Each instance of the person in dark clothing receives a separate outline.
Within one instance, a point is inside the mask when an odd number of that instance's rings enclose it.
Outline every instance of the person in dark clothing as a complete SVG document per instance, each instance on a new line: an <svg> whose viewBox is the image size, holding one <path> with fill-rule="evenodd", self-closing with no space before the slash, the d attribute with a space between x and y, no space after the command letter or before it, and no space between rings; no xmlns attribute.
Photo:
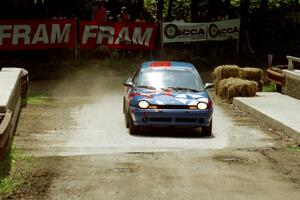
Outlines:
<svg viewBox="0 0 300 200"><path fill-rule="evenodd" d="M106 10L104 6L104 2L103 1L99 1L99 2L96 8L94 8L93 13L93 19L98 23L105 21L106 21Z"/></svg>

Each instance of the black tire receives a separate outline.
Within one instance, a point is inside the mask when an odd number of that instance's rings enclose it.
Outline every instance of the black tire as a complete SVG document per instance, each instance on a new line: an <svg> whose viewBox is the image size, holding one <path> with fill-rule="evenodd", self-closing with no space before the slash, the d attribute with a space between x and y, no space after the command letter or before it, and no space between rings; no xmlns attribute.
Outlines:
<svg viewBox="0 0 300 200"><path fill-rule="evenodd" d="M202 129L202 135L205 136L211 136L212 134L212 119L209 125L210 126L203 126Z"/></svg>
<svg viewBox="0 0 300 200"><path fill-rule="evenodd" d="M130 123L129 120L129 115L126 111L124 115L125 119L125 124L126 128L129 128Z"/></svg>
<svg viewBox="0 0 300 200"><path fill-rule="evenodd" d="M123 114L127 113L126 112L125 103L125 99L123 97Z"/></svg>
<svg viewBox="0 0 300 200"><path fill-rule="evenodd" d="M125 124L126 128L129 128L129 111L126 111L125 100L123 97L123 112L125 120Z"/></svg>
<svg viewBox="0 0 300 200"><path fill-rule="evenodd" d="M129 133L132 135L137 135L139 133L140 129L140 127L135 125L134 124L132 119L131 118L130 116L129 125Z"/></svg>

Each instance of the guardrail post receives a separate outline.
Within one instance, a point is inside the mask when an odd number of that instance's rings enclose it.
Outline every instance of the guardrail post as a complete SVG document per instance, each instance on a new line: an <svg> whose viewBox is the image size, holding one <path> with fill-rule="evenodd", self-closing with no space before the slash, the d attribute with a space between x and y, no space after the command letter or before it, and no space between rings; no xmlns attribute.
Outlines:
<svg viewBox="0 0 300 200"><path fill-rule="evenodd" d="M294 70L294 68L293 61L298 62L300 62L300 58L291 56L290 57L289 55L285 57L288 59L288 70Z"/></svg>
<svg viewBox="0 0 300 200"><path fill-rule="evenodd" d="M79 21L78 23L78 18L75 17L74 20L74 24L75 28L73 29L75 29L74 34L75 39L73 40L75 40L74 55L74 56L75 61L78 57L78 40L77 42L78 38L78 32L77 28L79 27L78 25Z"/></svg>
<svg viewBox="0 0 300 200"><path fill-rule="evenodd" d="M294 70L293 61L293 60L288 58L288 70Z"/></svg>

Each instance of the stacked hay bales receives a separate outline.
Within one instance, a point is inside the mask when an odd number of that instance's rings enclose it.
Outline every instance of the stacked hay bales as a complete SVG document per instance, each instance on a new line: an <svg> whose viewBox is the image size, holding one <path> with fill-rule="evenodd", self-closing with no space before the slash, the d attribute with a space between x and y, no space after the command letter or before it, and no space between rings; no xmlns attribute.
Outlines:
<svg viewBox="0 0 300 200"><path fill-rule="evenodd" d="M251 97L256 95L256 91L258 90L258 86L261 82L262 74L262 70L255 68L240 68L236 65L224 65L216 67L213 73L216 95L221 99L229 103L232 103L233 97L241 96L242 97Z"/></svg>
<svg viewBox="0 0 300 200"><path fill-rule="evenodd" d="M260 90L261 92L263 84L261 78L262 80L263 72L262 70L258 68L253 68L247 67L245 68L240 68L240 78L243 79L247 80L254 81L258 84L258 90Z"/></svg>
<svg viewBox="0 0 300 200"><path fill-rule="evenodd" d="M224 79L220 81L219 88L219 92L218 96L222 99L229 103L232 103L233 98L238 96L243 97L252 97L256 95L257 87L257 83L254 81L245 80L238 78L227 78L229 79Z"/></svg>
<svg viewBox="0 0 300 200"><path fill-rule="evenodd" d="M233 77L233 78L238 77L239 77L239 67L236 65L222 65L217 67L216 67L213 72L214 83L216 90L217 94L218 92L218 86L221 80Z"/></svg>

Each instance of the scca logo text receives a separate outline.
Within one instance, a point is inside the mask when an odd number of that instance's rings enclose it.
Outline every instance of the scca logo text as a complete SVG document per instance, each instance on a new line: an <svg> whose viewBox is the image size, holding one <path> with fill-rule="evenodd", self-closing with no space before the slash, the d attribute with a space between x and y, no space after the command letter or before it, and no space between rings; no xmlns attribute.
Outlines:
<svg viewBox="0 0 300 200"><path fill-rule="evenodd" d="M175 37L182 36L190 36L201 35L205 35L205 30L202 28L184 29L180 29L174 24L169 24L165 26L164 32L165 36L169 39L174 39Z"/></svg>
<svg viewBox="0 0 300 200"><path fill-rule="evenodd" d="M211 38L215 38L219 35L231 35L239 33L239 27L236 26L232 27L218 28L216 24L210 24L209 29L209 34Z"/></svg>

